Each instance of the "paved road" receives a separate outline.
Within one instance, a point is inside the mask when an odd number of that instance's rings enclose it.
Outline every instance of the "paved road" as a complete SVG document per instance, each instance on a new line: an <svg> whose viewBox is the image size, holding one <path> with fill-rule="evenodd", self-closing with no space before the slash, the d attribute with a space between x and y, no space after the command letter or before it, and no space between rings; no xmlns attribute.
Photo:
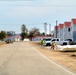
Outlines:
<svg viewBox="0 0 76 75"><path fill-rule="evenodd" d="M48 59L44 56L39 53L35 48L31 46L26 42L18 42L11 44L7 44L6 46L2 47L0 47L0 75L76 75L68 71L63 68L61 68L55 64L50 60Z"/></svg>

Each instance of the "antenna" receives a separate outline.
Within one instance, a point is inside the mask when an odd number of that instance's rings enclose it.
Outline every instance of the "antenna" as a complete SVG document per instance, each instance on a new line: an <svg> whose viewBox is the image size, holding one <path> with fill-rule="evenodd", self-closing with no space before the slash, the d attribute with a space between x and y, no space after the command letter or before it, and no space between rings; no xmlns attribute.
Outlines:
<svg viewBox="0 0 76 75"><path fill-rule="evenodd" d="M44 26L45 36L47 33L47 23L45 21Z"/></svg>

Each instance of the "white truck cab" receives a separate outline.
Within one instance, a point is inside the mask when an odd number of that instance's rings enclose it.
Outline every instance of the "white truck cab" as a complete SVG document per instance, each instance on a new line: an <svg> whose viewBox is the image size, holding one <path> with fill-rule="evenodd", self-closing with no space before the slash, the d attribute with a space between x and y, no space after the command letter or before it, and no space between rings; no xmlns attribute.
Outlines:
<svg viewBox="0 0 76 75"><path fill-rule="evenodd" d="M53 38L51 44L54 40L55 41L57 45L68 45L69 43L70 42L66 40L64 41L60 41L60 39L58 38Z"/></svg>
<svg viewBox="0 0 76 75"><path fill-rule="evenodd" d="M44 38L43 41L44 39L44 44L42 45L48 46L52 45L52 42L55 41L57 45L68 45L69 43L69 41L60 41L60 38Z"/></svg>
<svg viewBox="0 0 76 75"><path fill-rule="evenodd" d="M49 38L44 38L43 41L44 39L44 44L42 45L49 46L51 45L51 40L53 39Z"/></svg>

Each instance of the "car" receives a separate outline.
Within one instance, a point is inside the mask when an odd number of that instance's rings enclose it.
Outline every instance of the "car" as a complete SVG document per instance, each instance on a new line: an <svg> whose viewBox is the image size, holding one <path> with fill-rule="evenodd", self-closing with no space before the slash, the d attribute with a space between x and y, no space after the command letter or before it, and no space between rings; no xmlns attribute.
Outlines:
<svg viewBox="0 0 76 75"><path fill-rule="evenodd" d="M14 42L10 39L8 39L4 42L8 43L12 43Z"/></svg>
<svg viewBox="0 0 76 75"><path fill-rule="evenodd" d="M75 42L71 39L65 39L65 41L69 41L69 45L75 45Z"/></svg>

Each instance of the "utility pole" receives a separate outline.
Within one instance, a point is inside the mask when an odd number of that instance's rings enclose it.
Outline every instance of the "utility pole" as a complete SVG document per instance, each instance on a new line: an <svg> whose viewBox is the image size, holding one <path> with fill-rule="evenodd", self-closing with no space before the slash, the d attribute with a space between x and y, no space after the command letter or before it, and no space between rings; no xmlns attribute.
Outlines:
<svg viewBox="0 0 76 75"><path fill-rule="evenodd" d="M51 34L51 24L49 24L49 34Z"/></svg>
<svg viewBox="0 0 76 75"><path fill-rule="evenodd" d="M44 26L45 36L47 33L47 23L45 21Z"/></svg>
<svg viewBox="0 0 76 75"><path fill-rule="evenodd" d="M56 39L57 37L57 25L58 21L56 19Z"/></svg>

